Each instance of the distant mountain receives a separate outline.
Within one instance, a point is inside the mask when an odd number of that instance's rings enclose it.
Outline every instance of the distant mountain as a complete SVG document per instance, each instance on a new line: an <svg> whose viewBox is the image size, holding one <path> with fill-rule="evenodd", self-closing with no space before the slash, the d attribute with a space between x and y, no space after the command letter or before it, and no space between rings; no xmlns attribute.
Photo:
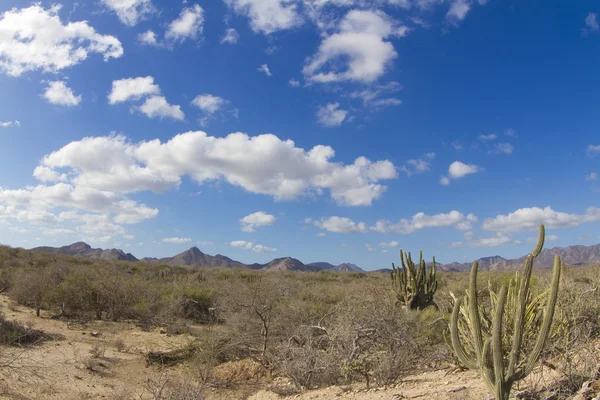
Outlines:
<svg viewBox="0 0 600 400"><path fill-rule="evenodd" d="M79 242L58 248L48 247L38 247L31 249L35 251L40 251L49 253L67 255L84 257L96 259L132 261L138 261L138 259L130 253L126 253L122 250L118 249L109 249L105 250L101 249L93 249L91 246L84 242Z"/></svg>
<svg viewBox="0 0 600 400"><path fill-rule="evenodd" d="M268 263L263 266L260 270L273 271L316 271L320 270L320 268L313 266L303 264L302 262L296 259L288 257L275 259Z"/></svg>
<svg viewBox="0 0 600 400"><path fill-rule="evenodd" d="M178 265L235 268L248 268L257 270L280 271L317 271L324 270L340 272L364 271L355 264L345 263L336 266L326 262L317 262L304 265L300 260L289 257L277 258L266 264L245 264L220 254L213 256L204 253L195 246L185 251L172 257L160 258L143 258L142 261ZM551 268L556 255L561 256L563 262L568 265L575 266L596 263L600 263L600 244L590 246L575 245L564 248L557 247L543 250L537 258L534 266L541 268ZM78 242L58 248L50 247L37 247L32 250L50 253L109 260L138 261L136 257L119 249L94 249L86 243ZM516 259L508 259L498 256L479 258L480 270L503 270L517 268L525 262L526 256ZM470 270L472 263L462 263L455 262L447 264L436 263L438 271L465 271ZM371 272L390 272L390 268L384 268Z"/></svg>

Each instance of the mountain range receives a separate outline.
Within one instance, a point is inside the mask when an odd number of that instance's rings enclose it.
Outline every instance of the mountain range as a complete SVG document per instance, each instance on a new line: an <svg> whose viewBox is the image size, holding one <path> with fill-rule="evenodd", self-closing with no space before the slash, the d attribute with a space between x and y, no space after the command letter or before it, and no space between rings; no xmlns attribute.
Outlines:
<svg viewBox="0 0 600 400"><path fill-rule="evenodd" d="M237 268L248 268L256 270L281 271L304 271L311 272L323 270L341 272L364 272L361 268L354 264L344 263L337 266L326 262L318 262L305 264L294 258L289 257L277 258L265 264L245 264L220 254L214 256L206 254L195 246L185 251L172 257L158 258L143 258L141 261L172 265ZM552 267L555 255L561 256L563 263L572 266L577 266L595 263L600 263L600 244L589 246L576 245L563 248L559 247L543 250L536 259L534 265L539 268L548 268ZM70 245L57 248L53 247L36 247L31 250L50 253L109 260L118 260L135 262L140 260L130 253L126 253L120 249L95 249L83 242L78 242ZM507 259L497 256L479 258L480 269L489 270L503 270L510 269L523 265L526 256L515 259ZM443 271L465 271L471 269L471 263L463 263L454 262L447 264L436 263L438 270ZM383 272L390 270L385 268L376 271Z"/></svg>

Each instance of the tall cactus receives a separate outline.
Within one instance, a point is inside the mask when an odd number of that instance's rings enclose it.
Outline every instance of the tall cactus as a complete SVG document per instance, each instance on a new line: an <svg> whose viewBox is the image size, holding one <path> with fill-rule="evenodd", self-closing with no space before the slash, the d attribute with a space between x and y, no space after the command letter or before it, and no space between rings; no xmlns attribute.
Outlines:
<svg viewBox="0 0 600 400"><path fill-rule="evenodd" d="M498 293L493 293L491 289L492 306L489 318L478 303L477 293L477 279L478 261L473 262L470 281L470 287L466 294L467 307L461 307L461 300L456 298L450 324L452 347L459 361L469 368L479 370L484 381L497 400L508 400L513 383L528 376L534 367L550 334L556 304L561 272L561 261L559 256L555 256L552 281L549 290L549 294L544 295L546 302L542 320L532 350L527 354L523 354L523 338L534 336L536 324L530 322L535 318L531 316L532 302L537 302L541 297L532 298L529 286L534 260L542 250L545 236L544 226L540 225L537 247L527 256L523 276L518 275L507 285L503 285ZM510 349L503 345L503 319L507 305L515 307L508 314L514 316L513 328L506 335L512 335L512 343ZM468 349L461 342L460 336L464 336ZM482 328L482 319L487 328ZM507 302L507 296L512 299Z"/></svg>
<svg viewBox="0 0 600 400"><path fill-rule="evenodd" d="M432 305L437 307L433 299L434 294L437 290L438 284L436 277L435 257L428 272L421 250L419 264L417 268L412 260L410 253L406 253L400 250L401 268L396 266L392 262L392 271L391 273L392 285L399 303L404 307L411 310L422 310Z"/></svg>

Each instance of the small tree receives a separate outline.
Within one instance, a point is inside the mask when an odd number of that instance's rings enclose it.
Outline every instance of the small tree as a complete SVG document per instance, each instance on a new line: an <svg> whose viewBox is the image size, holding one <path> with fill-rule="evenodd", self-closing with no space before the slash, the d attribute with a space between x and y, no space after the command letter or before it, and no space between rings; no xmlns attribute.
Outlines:
<svg viewBox="0 0 600 400"><path fill-rule="evenodd" d="M38 317L40 318L41 310L45 305L52 293L57 288L57 271L51 267L22 270L16 271L12 284L11 294L18 303L24 305L34 308Z"/></svg>

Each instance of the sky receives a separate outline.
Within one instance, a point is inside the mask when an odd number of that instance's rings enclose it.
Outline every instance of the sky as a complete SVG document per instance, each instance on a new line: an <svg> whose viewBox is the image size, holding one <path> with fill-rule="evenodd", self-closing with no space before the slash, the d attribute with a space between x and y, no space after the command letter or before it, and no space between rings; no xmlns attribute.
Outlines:
<svg viewBox="0 0 600 400"><path fill-rule="evenodd" d="M139 257L170 257L195 245L207 254L222 254L246 263L266 263L274 258L291 256L305 262L354 263L367 270L385 268L398 261L400 248L443 262L466 262L485 256L519 257L531 251L539 223L547 227L546 247L600 243L600 97L600 5L597 1L517 0L138 0L39 1L2 0L0 8L0 243L18 247L59 246L82 240L97 248L120 248Z"/></svg>

